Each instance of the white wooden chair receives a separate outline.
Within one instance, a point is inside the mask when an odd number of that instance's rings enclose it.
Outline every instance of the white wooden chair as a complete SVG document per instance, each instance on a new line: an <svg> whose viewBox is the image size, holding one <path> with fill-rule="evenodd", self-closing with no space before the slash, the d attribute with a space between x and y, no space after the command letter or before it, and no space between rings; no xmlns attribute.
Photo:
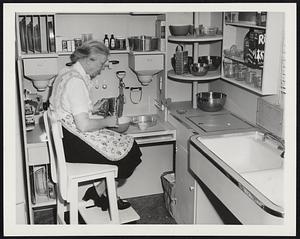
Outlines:
<svg viewBox="0 0 300 239"><path fill-rule="evenodd" d="M50 157L51 176L53 181L57 186L57 222L61 224L65 224L64 216L65 210L65 203L69 203L70 213L70 224L78 224L78 209L86 210L84 203L79 203L78 194L79 183L88 182L105 178L106 180L109 203L109 214L110 214L108 223L116 224L120 224L119 214L117 204L117 199L115 183L115 177L117 177L118 167L113 165L97 164L73 163L66 163L65 158L62 140L63 136L61 123L57 121L53 113L49 110L44 112L44 121L48 142Z"/></svg>

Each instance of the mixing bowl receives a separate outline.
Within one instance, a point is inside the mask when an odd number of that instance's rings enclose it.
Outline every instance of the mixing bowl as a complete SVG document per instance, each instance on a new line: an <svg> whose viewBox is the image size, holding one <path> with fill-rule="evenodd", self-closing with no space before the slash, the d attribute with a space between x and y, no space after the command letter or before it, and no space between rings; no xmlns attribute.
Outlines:
<svg viewBox="0 0 300 239"><path fill-rule="evenodd" d="M188 34L190 29L190 25L170 25L169 28L171 35L176 36L184 36Z"/></svg>
<svg viewBox="0 0 300 239"><path fill-rule="evenodd" d="M140 130L144 130L157 124L157 117L154 115L142 115L138 116L134 116L132 120L133 124L139 127Z"/></svg>
<svg viewBox="0 0 300 239"><path fill-rule="evenodd" d="M226 94L219 92L199 92L201 93L197 93L197 106L204 111L213 112L218 111L222 109L226 101Z"/></svg>
<svg viewBox="0 0 300 239"><path fill-rule="evenodd" d="M207 74L209 67L209 65L205 63L194 63L190 65L190 71L192 75L197 76L203 76Z"/></svg>
<svg viewBox="0 0 300 239"><path fill-rule="evenodd" d="M118 126L114 127L109 127L109 129L119 133L123 133L127 131L129 127L131 122L132 122L132 117L127 116L123 116L119 118L118 119L118 124L119 122Z"/></svg>
<svg viewBox="0 0 300 239"><path fill-rule="evenodd" d="M198 62L200 63L204 63L208 64L209 68L208 70L211 71L217 70L221 63L221 57L219 56L201 56L198 58Z"/></svg>

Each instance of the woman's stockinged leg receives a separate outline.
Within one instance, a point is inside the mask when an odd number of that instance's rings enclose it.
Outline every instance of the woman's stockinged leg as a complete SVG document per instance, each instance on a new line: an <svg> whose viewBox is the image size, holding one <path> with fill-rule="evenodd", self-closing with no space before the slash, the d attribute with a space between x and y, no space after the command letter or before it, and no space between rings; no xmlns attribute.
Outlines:
<svg viewBox="0 0 300 239"><path fill-rule="evenodd" d="M106 183L104 179L103 179L99 182L95 182L93 183L96 190L99 196L99 197L103 195L105 193L106 189Z"/></svg>

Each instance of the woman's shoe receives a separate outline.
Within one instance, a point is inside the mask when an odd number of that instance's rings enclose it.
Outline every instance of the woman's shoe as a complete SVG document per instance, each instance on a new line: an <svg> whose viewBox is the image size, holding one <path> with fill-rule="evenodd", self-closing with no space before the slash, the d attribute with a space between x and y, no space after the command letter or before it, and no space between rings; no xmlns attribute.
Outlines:
<svg viewBox="0 0 300 239"><path fill-rule="evenodd" d="M99 196L94 186L93 186L89 188L88 189L85 194L83 198L81 198L85 201L91 200L90 199L94 201L95 206L100 207L101 207L102 211L106 211L108 208L108 202L107 198L103 195Z"/></svg>
<svg viewBox="0 0 300 239"><path fill-rule="evenodd" d="M119 210L123 210L128 208L132 205L127 201L123 200L119 198L117 201L117 205ZM104 199L101 199L104 201L102 206L102 210L104 211L108 210L109 206L109 202L107 197L103 195L100 197Z"/></svg>
<svg viewBox="0 0 300 239"><path fill-rule="evenodd" d="M85 201L87 201L91 199L92 200L96 200L99 196L94 186L91 187L86 190L84 197L82 199Z"/></svg>
<svg viewBox="0 0 300 239"><path fill-rule="evenodd" d="M129 202L121 199L118 199L117 202L118 208L119 210L123 210L129 208L131 205Z"/></svg>

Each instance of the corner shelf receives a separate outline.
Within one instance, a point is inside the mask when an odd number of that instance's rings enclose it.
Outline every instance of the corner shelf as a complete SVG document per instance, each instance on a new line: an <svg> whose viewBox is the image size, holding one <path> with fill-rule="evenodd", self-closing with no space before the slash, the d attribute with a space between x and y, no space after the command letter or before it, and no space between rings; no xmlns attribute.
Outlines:
<svg viewBox="0 0 300 239"><path fill-rule="evenodd" d="M202 76L195 76L191 74L188 73L180 75L176 74L174 70L169 70L168 73L168 77L174 79L174 80L183 81L206 81L215 80L221 77L221 75L220 70L212 71L208 71L206 75Z"/></svg>
<svg viewBox="0 0 300 239"><path fill-rule="evenodd" d="M168 39L169 42L183 42L187 43L192 42L190 43L199 42L204 42L219 41L223 39L223 35L189 35L187 36L169 36Z"/></svg>

